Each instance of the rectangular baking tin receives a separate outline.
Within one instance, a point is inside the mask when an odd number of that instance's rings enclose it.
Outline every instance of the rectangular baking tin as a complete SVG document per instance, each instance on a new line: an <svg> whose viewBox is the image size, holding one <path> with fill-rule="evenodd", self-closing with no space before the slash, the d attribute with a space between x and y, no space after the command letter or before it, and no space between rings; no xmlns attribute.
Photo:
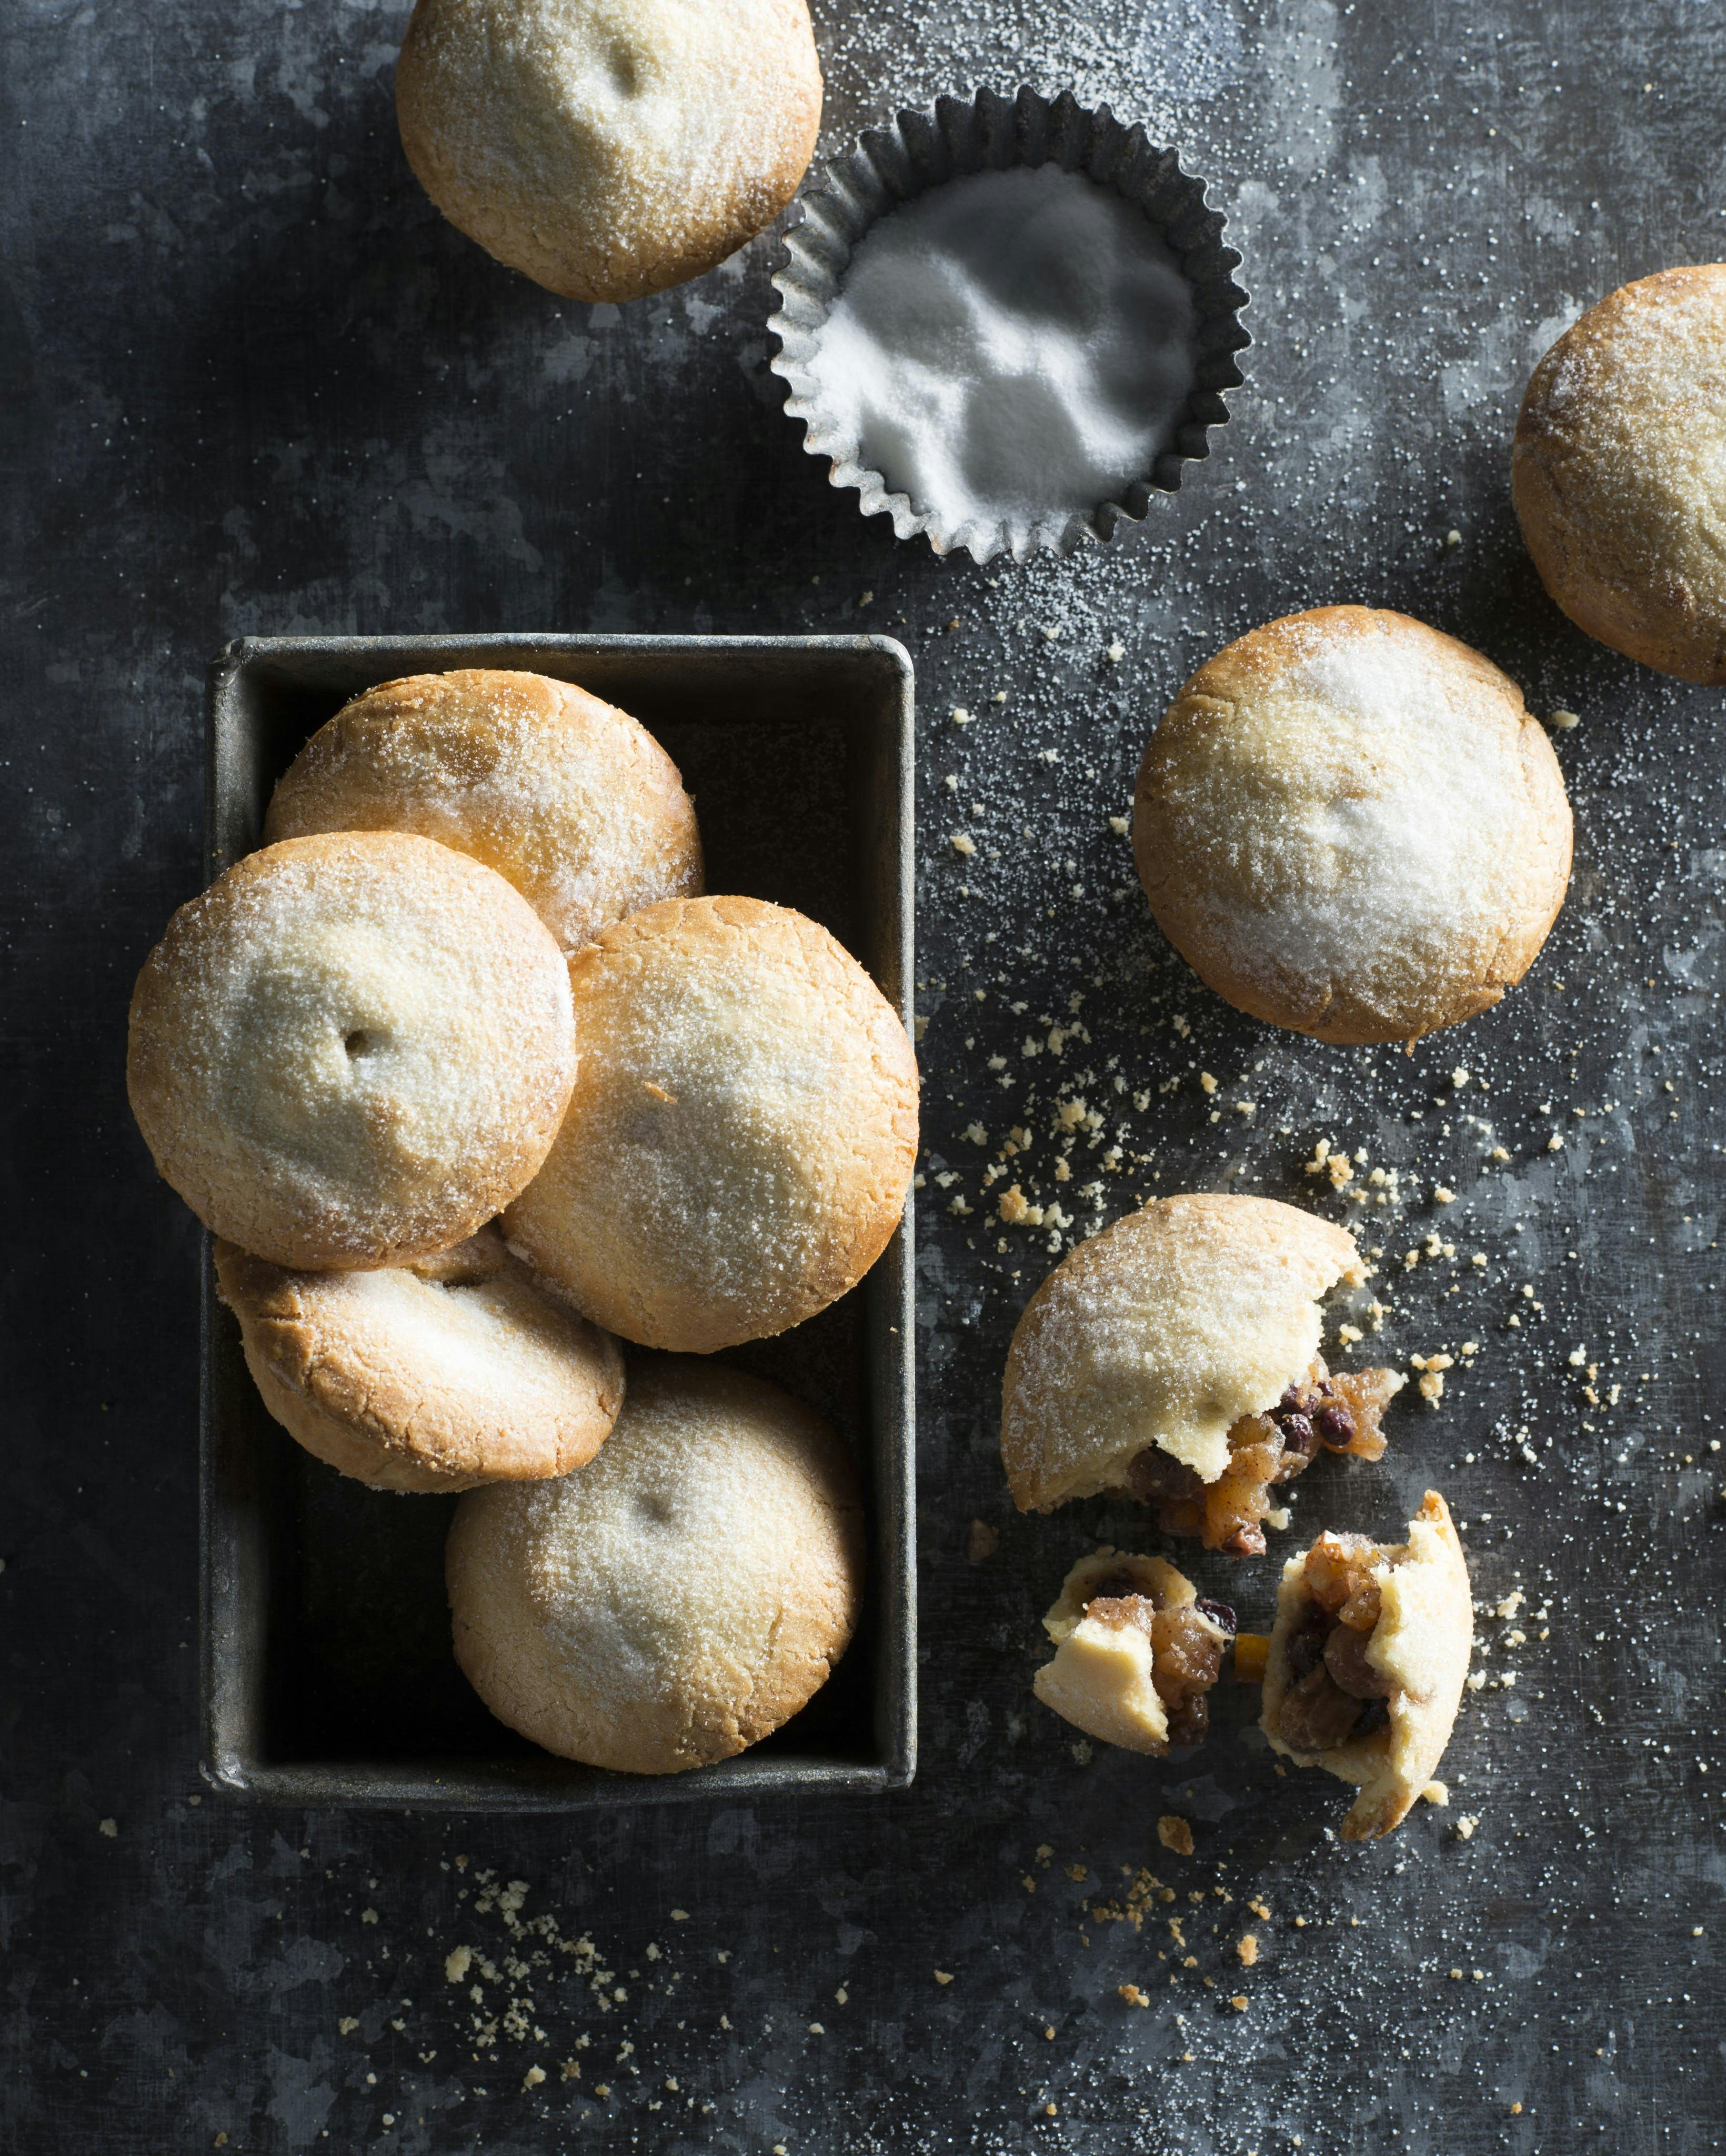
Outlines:
<svg viewBox="0 0 1726 2156"><path fill-rule="evenodd" d="M310 1458L267 1415L245 1369L236 1322L217 1299L207 1237L202 1281L201 1455L203 1773L218 1787L257 1799L296 1805L549 1812L622 1804L800 1790L873 1792L909 1784L915 1764L914 1399L911 1296L913 1222L909 1201L894 1240L858 1289L808 1325L725 1358L779 1382L836 1421L853 1443L867 1490L870 1572L859 1635L826 1688L780 1732L737 1758L680 1775L627 1777L552 1758L493 1720L461 1676L450 1650L440 1553L453 1499L372 1492ZM883 637L489 636L242 639L216 659L209 678L207 791L208 864L212 877L256 846L274 782L310 735L358 690L393 677L465 667L522 668L569 680L638 716L672 752L698 803L711 891L738 891L797 907L822 920L862 961L909 1025L913 919L913 670L903 647Z"/></svg>

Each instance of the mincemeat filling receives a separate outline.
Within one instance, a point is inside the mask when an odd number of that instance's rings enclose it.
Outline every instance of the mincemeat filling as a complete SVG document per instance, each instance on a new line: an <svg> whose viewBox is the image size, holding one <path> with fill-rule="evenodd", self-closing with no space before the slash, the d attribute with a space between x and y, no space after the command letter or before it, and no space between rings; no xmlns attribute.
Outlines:
<svg viewBox="0 0 1726 2156"><path fill-rule="evenodd" d="M1382 1368L1334 1376L1316 1359L1303 1380L1288 1388L1270 1411L1242 1418L1229 1430L1230 1466L1215 1482L1205 1485L1194 1470L1157 1446L1148 1447L1132 1461L1127 1479L1132 1496L1157 1506L1160 1529L1172 1537L1199 1537L1206 1548L1235 1556L1260 1555L1267 1547L1262 1523L1274 1507L1270 1492L1301 1473L1321 1449L1376 1460L1385 1450L1380 1419L1396 1388L1395 1373Z"/></svg>
<svg viewBox="0 0 1726 2156"><path fill-rule="evenodd" d="M1131 1624L1149 1635L1152 1646L1152 1681L1167 1711L1169 1746L1187 1748L1200 1742L1208 1729L1208 1695L1219 1678L1224 1650L1237 1629L1235 1611L1225 1604L1202 1597L1186 1604L1162 1606L1155 1593L1127 1573L1105 1577L1091 1590L1083 1614L1111 1627Z"/></svg>
<svg viewBox="0 0 1726 2156"><path fill-rule="evenodd" d="M1305 1559L1304 1580L1310 1599L1303 1624L1287 1643L1288 1686L1282 1702L1278 1727L1284 1741L1298 1750L1319 1752L1370 1733L1387 1725L1392 1683L1368 1662L1366 1652L1380 1614L1380 1585L1375 1571L1385 1562L1385 1550L1366 1537L1326 1532L1319 1537Z"/></svg>

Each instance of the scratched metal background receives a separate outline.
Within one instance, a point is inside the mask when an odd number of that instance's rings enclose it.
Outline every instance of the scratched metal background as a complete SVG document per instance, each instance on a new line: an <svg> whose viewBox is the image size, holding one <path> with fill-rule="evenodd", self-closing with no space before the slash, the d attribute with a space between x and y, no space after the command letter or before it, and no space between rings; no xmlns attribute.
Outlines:
<svg viewBox="0 0 1726 2156"><path fill-rule="evenodd" d="M1704 2151L1724 2134L1721 1691L1720 1219L1721 704L1590 646L1545 603L1518 543L1504 482L1511 418L1530 362L1582 305L1628 276L1726 253L1726 21L1703 0L1502 0L1389 9L1303 0L947 0L868 11L818 0L834 146L899 103L981 81L1073 86L1160 130L1217 188L1254 295L1250 382L1209 466L1107 552L994 574L895 544L803 455L766 366L770 249L627 311L562 305L489 262L430 211L399 155L388 94L402 6L13 0L0 18L0 695L5 698L7 1460L0 1518L0 2143L11 2152L228 2149L1360 2152ZM520 1825L233 1810L194 1776L194 1233L129 1129L120 1076L125 996L142 953L199 876L200 684L210 653L250 630L832 629L863 624L902 636L919 669L927 1146L921 1288L922 1771L912 1790L880 1801L669 1810ZM1392 1528L1430 1480L1467 1522L1482 1599L1528 1595L1488 1643L1446 1766L1452 1800L1364 1851L1334 1844L1339 1786L1275 1773L1232 1693L1209 1747L1178 1768L1075 1750L1027 1697L1040 1611L1074 1553L1131 1522L1092 1506L1027 1524L1011 1516L992 1449L998 1368L1050 1238L986 1224L985 1167L1017 1124L1046 1168L1063 1091L1125 1126L1126 1172L1026 1186L1084 1224L1156 1187L1245 1185L1362 1216L1301 1164L1323 1136L1399 1171L1395 1202L1366 1210L1387 1354L1478 1348L1436 1409L1405 1407L1380 1469L1323 1465L1300 1487L1296 1518ZM1413 1054L1335 1051L1252 1026L1200 991L1150 927L1109 822L1167 694L1222 639L1300 604L1352 598L1402 606L1476 643L1579 726L1556 737L1579 818L1571 899L1533 981L1498 1012ZM1247 1622L1268 1612L1272 1564L1227 1576ZM1158 1845L1163 1813L1191 1821L1191 1858ZM995 1554L968 1562L971 1520L999 1530Z"/></svg>

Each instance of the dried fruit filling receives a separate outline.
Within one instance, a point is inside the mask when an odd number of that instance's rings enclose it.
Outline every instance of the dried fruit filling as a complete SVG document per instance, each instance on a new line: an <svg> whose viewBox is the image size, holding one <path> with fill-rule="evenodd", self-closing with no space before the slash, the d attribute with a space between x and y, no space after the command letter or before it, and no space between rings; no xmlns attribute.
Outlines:
<svg viewBox="0 0 1726 2156"><path fill-rule="evenodd" d="M1310 1599L1301 1627L1290 1636L1286 1647L1288 1682L1279 1712L1280 1735L1295 1750L1319 1752L1370 1734L1386 1725L1393 1685L1367 1660L1367 1650L1380 1614L1380 1578L1390 1553L1365 1536L1325 1532L1319 1537L1305 1558L1304 1579Z"/></svg>
<svg viewBox="0 0 1726 2156"><path fill-rule="evenodd" d="M1183 1604L1165 1604L1161 1596L1127 1573L1104 1578L1092 1589L1083 1614L1108 1626L1134 1625L1150 1638L1152 1646L1152 1682L1167 1712L1168 1742L1171 1748L1190 1747L1201 1741L1208 1729L1208 1694L1219 1679L1224 1650L1237 1629L1235 1612L1229 1605L1202 1597Z"/></svg>
<svg viewBox="0 0 1726 2156"><path fill-rule="evenodd" d="M1132 1460L1128 1485L1132 1495L1158 1507L1160 1527L1171 1537L1199 1537L1206 1548L1236 1556L1260 1555L1267 1547L1262 1524L1273 1508L1271 1490L1299 1475L1321 1450L1376 1460L1385 1452L1381 1415L1401 1383L1396 1373L1380 1368L1334 1376L1316 1358L1304 1378L1286 1390L1274 1409L1241 1419L1229 1430L1230 1465L1216 1481L1206 1485L1193 1469L1157 1446L1149 1447Z"/></svg>

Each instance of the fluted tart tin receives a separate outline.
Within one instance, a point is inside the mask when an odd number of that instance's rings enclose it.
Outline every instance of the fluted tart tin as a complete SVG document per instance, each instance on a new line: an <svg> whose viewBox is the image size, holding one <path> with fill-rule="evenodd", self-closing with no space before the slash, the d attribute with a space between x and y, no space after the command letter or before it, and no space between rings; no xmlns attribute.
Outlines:
<svg viewBox="0 0 1726 2156"><path fill-rule="evenodd" d="M904 113L826 166L801 196L774 282L781 302L768 325L780 342L771 367L787 382L786 412L805 422L805 448L828 460L833 485L857 490L864 514L888 513L899 538L924 535L939 554L964 547L978 561L1070 552L1147 514L1153 491L1178 490L1186 464L1208 456L1210 430L1227 422L1225 393L1244 381L1237 356L1252 341L1240 318L1248 296L1233 275L1241 257L1222 240L1226 221L1174 151L1066 93L1051 101L1027 86L1011 97L987 90Z"/></svg>

